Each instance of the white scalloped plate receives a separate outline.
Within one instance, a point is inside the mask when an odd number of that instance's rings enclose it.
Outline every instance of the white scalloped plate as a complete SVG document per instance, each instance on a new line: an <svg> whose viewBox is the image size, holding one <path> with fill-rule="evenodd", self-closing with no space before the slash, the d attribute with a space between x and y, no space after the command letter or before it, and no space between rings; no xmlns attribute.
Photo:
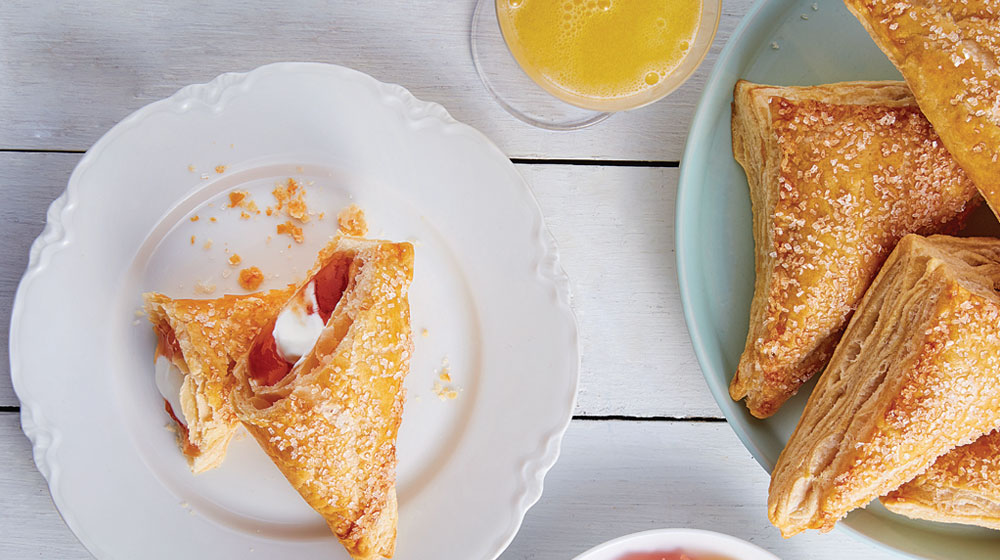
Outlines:
<svg viewBox="0 0 1000 560"><path fill-rule="evenodd" d="M407 385L408 397L398 444L400 512L397 559L496 558L514 536L526 511L540 496L543 476L555 461L574 406L579 364L577 331L569 303L568 283L534 197L509 160L479 132L453 120L441 106L417 100L400 86L384 84L354 70L322 64L288 63L264 66L246 74L225 74L207 84L190 86L129 116L100 139L77 166L63 195L49 208L47 228L34 244L13 308L10 346L12 381L22 404L22 427L33 443L35 459L67 524L94 555L102 559L167 558L349 558L320 518L301 500L250 438L237 436L222 467L197 477L190 474L175 445L153 381L153 337L145 319L134 316L144 290L159 290L178 297L196 297L195 284L216 285L216 293L242 293L225 259L235 253L267 274L265 289L296 280L336 228L336 211L354 201L366 211L373 236L416 242L416 269L410 299L416 346ZM225 204L228 191L247 189L261 209L274 202L270 189L290 176L305 185L312 216L301 246L274 231L279 219L262 214L243 219ZM445 359L459 397L442 402L433 389Z"/></svg>

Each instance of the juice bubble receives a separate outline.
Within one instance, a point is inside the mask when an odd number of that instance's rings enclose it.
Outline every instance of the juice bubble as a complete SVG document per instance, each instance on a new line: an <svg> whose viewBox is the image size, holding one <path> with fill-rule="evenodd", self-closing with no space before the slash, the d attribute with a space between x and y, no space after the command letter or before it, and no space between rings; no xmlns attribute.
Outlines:
<svg viewBox="0 0 1000 560"><path fill-rule="evenodd" d="M606 11L610 10L611 6L611 0L598 0L597 5L598 9L603 10L601 11Z"/></svg>
<svg viewBox="0 0 1000 560"><path fill-rule="evenodd" d="M690 47L690 45L688 41L682 41L679 45L680 49L683 51L687 51Z"/></svg>
<svg viewBox="0 0 1000 560"><path fill-rule="evenodd" d="M508 5L512 8L517 8L521 6L523 2L523 0L508 0Z"/></svg>
<svg viewBox="0 0 1000 560"><path fill-rule="evenodd" d="M644 80L646 84L652 86L659 82L660 78L659 74L655 72L648 72L645 76Z"/></svg>

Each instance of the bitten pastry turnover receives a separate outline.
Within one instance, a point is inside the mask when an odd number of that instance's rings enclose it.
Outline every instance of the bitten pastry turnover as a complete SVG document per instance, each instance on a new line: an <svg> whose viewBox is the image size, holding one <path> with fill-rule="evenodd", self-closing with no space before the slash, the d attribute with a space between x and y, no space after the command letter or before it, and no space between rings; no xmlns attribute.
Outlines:
<svg viewBox="0 0 1000 560"><path fill-rule="evenodd" d="M980 438L971 444L957 448L939 458L923 473L880 500L891 511L914 518L953 523L976 525L1000 530L1000 432L995 431Z"/></svg>
<svg viewBox="0 0 1000 560"><path fill-rule="evenodd" d="M809 87L779 87L759 85L740 80L735 87L732 122L734 156L746 171L752 203L756 278L745 347L729 389L734 401L745 397L750 412L761 419L771 415L827 362L849 318L894 245L907 233L954 232L964 217L979 201L974 185L945 149L902 82L852 82Z"/></svg>
<svg viewBox="0 0 1000 560"><path fill-rule="evenodd" d="M920 108L935 128L947 148L973 180L996 215L1000 217L1000 31L1000 1L939 0L846 0L847 6L858 18L877 44L900 71L913 91Z"/></svg>
<svg viewBox="0 0 1000 560"><path fill-rule="evenodd" d="M323 250L316 265L273 323L262 330L233 370L238 382L231 397L240 420L303 498L320 513L353 558L367 560L393 556L398 515L395 489L397 432L400 425L404 398L403 383L412 350L408 290L413 271L413 247L409 244L340 237Z"/></svg>
<svg viewBox="0 0 1000 560"><path fill-rule="evenodd" d="M145 310L159 340L155 354L157 386L164 398L164 408L176 424L179 444L193 472L199 473L218 466L224 459L227 447L239 424L229 400L229 395L234 385L231 369L236 360L249 349L250 344L264 325L269 324L292 293L291 288L241 296L229 295L213 300L173 299L158 293L144 293Z"/></svg>
<svg viewBox="0 0 1000 560"><path fill-rule="evenodd" d="M861 302L831 360L812 393L797 426L772 472L768 503L769 519L787 537L808 529L828 530L850 511L896 489L928 469L938 457L1000 427L1000 385L995 381L1000 365L1000 239L907 236L899 243Z"/></svg>

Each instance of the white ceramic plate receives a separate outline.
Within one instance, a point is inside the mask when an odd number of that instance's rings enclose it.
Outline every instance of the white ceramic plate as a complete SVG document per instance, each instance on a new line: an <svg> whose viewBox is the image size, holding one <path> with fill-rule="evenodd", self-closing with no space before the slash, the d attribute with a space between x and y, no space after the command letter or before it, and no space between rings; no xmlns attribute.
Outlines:
<svg viewBox="0 0 1000 560"><path fill-rule="evenodd" d="M776 556L752 544L731 536L710 531L691 529L659 529L630 534L599 545L578 556L573 560L658 560L670 553L681 551L691 556L693 560L707 559L746 560L779 560Z"/></svg>
<svg viewBox="0 0 1000 560"><path fill-rule="evenodd" d="M730 110L735 82L741 78L759 83L781 85L812 85L853 80L900 80L901 76L842 2L805 0L761 0L754 6L734 32L713 69L694 118L685 151L678 190L676 229L678 273L686 320L698 359L713 395L742 442L764 468L770 471L795 427L815 382L810 382L775 415L763 421L752 417L743 402L733 402L727 389L745 343L754 278L754 252L750 198L745 174L732 156ZM1000 536L997 532L973 527L916 521L889 512L876 500L866 508L856 510L838 524L838 530L847 530L879 546L917 558L940 560L976 560L997 559L1000 549ZM994 222L984 207L986 220Z"/></svg>
<svg viewBox="0 0 1000 560"><path fill-rule="evenodd" d="M135 317L142 291L157 290L178 297L199 297L194 285L216 285L216 293L242 293L226 260L234 252L267 274L266 289L297 280L336 229L336 212L353 201L366 211L372 236L415 242L416 260L411 305L416 347L406 384L408 396L398 443L400 512L397 559L495 558L512 539L526 510L540 497L543 476L555 460L574 405L579 366L577 332L568 301L568 284L534 198L508 159L480 133L453 120L441 106L416 100L404 89L334 65L289 63L265 66L246 74L224 74L208 84L190 86L129 116L99 140L78 165L64 194L49 208L47 228L35 243L13 308L10 349L13 383L22 404L22 427L33 443L36 461L67 524L94 555L102 559L169 558L349 558L318 516L306 505L249 437L237 437L222 468L195 477L179 454L152 377L153 335L145 319ZM237 210L223 208L231 189L246 189L261 209L273 204L272 185L292 177L305 186L312 216L302 246L275 232L279 218L259 214L242 220ZM446 359L458 398L442 402L432 390Z"/></svg>

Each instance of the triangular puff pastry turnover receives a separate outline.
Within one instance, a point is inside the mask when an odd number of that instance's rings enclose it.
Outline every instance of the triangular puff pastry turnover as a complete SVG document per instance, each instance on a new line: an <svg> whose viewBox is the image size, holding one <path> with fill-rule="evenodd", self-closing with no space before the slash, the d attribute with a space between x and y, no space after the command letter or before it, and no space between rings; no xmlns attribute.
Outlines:
<svg viewBox="0 0 1000 560"><path fill-rule="evenodd" d="M227 447L239 424L229 399L234 383L230 368L245 353L260 330L272 320L293 292L291 288L247 295L229 295L213 300L173 299L158 293L144 293L145 310L159 339L155 357L158 389L165 394L164 408L176 424L179 444L193 472L199 473L218 466L224 459Z"/></svg>
<svg viewBox="0 0 1000 560"><path fill-rule="evenodd" d="M750 413L761 418L770 416L811 377L825 366L848 319L895 244L907 233L931 234L957 230L963 217L979 202L975 187L945 149L902 82L852 82L809 87L772 87L741 81L736 84L732 118L733 152L747 174L752 204L756 278L746 344L729 390L734 401L745 397Z"/></svg>
<svg viewBox="0 0 1000 560"><path fill-rule="evenodd" d="M939 0L846 0L847 6L858 18L878 45L901 72L914 93L917 102L951 153L973 180L994 212L1000 217L1000 1Z"/></svg>
<svg viewBox="0 0 1000 560"><path fill-rule="evenodd" d="M237 381L232 400L240 420L301 496L320 514L353 558L366 560L393 556L398 515L395 487L397 457L395 444L404 402L403 384L412 351L408 291L413 272L413 245L342 237L336 239L321 252L318 262L273 324L264 328L234 370ZM314 321L320 322L315 338L286 335L309 330ZM303 328L285 328L298 321Z"/></svg>
<svg viewBox="0 0 1000 560"><path fill-rule="evenodd" d="M1000 530L1000 432L995 431L969 444L955 449L935 461L928 470L881 499L882 503L890 510L909 517L943 522L976 525Z"/></svg>
<svg viewBox="0 0 1000 560"><path fill-rule="evenodd" d="M1000 365L1000 239L908 236L901 241L862 300L827 368L811 394L797 426L772 472L768 503L769 518L786 537L810 528L828 531L844 514L894 490L926 470L938 457L957 447L971 442L1000 426L1000 387L995 378Z"/></svg>

